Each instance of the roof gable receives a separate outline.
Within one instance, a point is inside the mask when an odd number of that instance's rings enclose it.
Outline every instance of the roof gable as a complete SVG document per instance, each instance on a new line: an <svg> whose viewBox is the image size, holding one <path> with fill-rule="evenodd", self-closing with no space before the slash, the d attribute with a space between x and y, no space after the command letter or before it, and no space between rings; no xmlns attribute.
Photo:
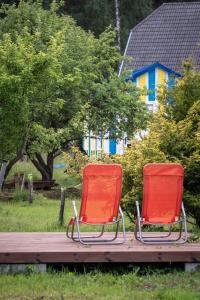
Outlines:
<svg viewBox="0 0 200 300"><path fill-rule="evenodd" d="M153 71L155 68L159 68L168 73L169 74L176 75L174 76L180 77L181 75L180 73L176 72L175 72L172 70L163 65L158 62L155 63L150 65L149 65L137 70L133 71L131 78L133 80L134 80L139 76L147 72Z"/></svg>
<svg viewBox="0 0 200 300"><path fill-rule="evenodd" d="M162 5L146 18L132 29L126 49L126 55L133 57L133 61L125 62L123 66L127 69L132 71L152 64L158 60L163 65L176 72L180 73L182 70L182 61L190 57L193 58L196 67L200 68L200 2L183 2L181 3L167 3Z"/></svg>

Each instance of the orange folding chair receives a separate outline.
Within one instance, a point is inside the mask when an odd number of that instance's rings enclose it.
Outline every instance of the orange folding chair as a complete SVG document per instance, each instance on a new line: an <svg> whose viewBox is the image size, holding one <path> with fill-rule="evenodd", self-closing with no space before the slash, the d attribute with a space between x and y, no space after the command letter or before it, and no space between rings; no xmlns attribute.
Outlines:
<svg viewBox="0 0 200 300"><path fill-rule="evenodd" d="M136 201L136 206L137 216L135 230L135 238L143 243L157 244L155 243L185 243L187 240L187 227L185 209L182 201L183 189L183 181L184 171L182 165L175 163L151 163L144 166L143 175L143 186L142 214L141 215L138 201ZM169 227L169 231L159 236L147 235L142 230L143 225L163 226L166 225ZM173 225L178 225L179 229L178 236L172 238L172 229Z"/></svg>
<svg viewBox="0 0 200 300"><path fill-rule="evenodd" d="M124 219L123 213L120 207L120 203L122 190L122 167L118 164L87 164L83 170L83 184L81 205L79 215L78 215L75 201L72 201L74 213L74 217L70 221L67 227L67 237L75 241L79 241L83 244L103 244L107 243L112 244L121 244L125 242L126 238ZM81 225L85 224L96 225L101 225L102 227L101 233L95 236L89 235L84 235L81 231ZM113 237L104 239L103 237L105 225L116 225L116 230ZM123 238L117 241L120 220L122 222L123 234ZM75 228L76 227L77 231L75 234Z"/></svg>

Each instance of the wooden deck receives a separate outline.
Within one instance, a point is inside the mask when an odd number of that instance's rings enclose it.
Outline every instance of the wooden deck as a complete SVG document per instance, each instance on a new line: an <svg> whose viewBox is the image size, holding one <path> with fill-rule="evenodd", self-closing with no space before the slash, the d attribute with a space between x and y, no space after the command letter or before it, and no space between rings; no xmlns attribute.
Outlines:
<svg viewBox="0 0 200 300"><path fill-rule="evenodd" d="M127 242L122 245L100 245L84 246L79 243L76 243L66 238L64 233L46 233L0 233L0 264L21 263L55 263L106 262L195 262L193 263L200 262L200 244L198 243L179 245L144 245L134 239L133 233L127 233Z"/></svg>

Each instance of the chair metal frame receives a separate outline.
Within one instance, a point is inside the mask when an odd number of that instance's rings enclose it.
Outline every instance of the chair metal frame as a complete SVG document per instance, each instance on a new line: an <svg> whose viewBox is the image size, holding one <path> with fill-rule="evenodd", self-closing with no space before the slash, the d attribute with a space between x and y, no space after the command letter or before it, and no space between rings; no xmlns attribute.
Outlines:
<svg viewBox="0 0 200 300"><path fill-rule="evenodd" d="M117 219L112 222L106 223L97 223L93 224L81 221L81 219L79 218L75 201L72 201L72 204L74 212L74 216L72 224L70 222L67 227L66 236L76 242L79 242L84 245L95 245L93 244L99 245L103 245L108 244L117 245L125 243L126 239L125 224L124 219L124 215L120 206L119 207L119 215L120 215ZM102 227L100 234L96 235L97 236L87 235L82 235L80 228L82 224L95 225L93 226L101 225ZM111 239L99 239L103 236L104 232L104 227L108 225L116 225L116 229L114 237ZM118 241L115 240L118 238L119 226L120 221L122 222L123 236L122 240ZM75 236L75 224L77 229L77 233ZM71 235L70 232L70 227L72 227L71 230Z"/></svg>
<svg viewBox="0 0 200 300"><path fill-rule="evenodd" d="M139 203L140 202L136 201L136 205L137 217L135 226L135 230L134 232L136 240L137 240L145 244L173 244L171 243L183 244L187 242L188 235L187 228L187 224L186 215L183 203L182 201L181 210L182 215L180 216L179 220L176 221L168 224L161 223L157 223L143 222L143 217L142 219L140 212ZM167 234L158 236L146 236L143 234L142 227L143 225L160 226L164 226L168 225L169 226L169 230ZM172 226L177 224L178 224L180 225L179 230L178 237L174 239L170 239L166 240L165 238L170 238L170 237L172 233Z"/></svg>

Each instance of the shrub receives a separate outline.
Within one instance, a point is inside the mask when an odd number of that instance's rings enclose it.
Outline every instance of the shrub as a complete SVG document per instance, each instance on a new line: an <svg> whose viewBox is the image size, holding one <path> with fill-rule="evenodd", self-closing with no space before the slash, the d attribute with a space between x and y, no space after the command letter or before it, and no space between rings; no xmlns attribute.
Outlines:
<svg viewBox="0 0 200 300"><path fill-rule="evenodd" d="M89 161L89 157L78 149L78 147L72 146L70 152L66 153L63 153L63 157L66 162L67 166L67 168L65 171L66 174L74 177L81 178L81 173L82 169Z"/></svg>
<svg viewBox="0 0 200 300"><path fill-rule="evenodd" d="M15 190L14 195L13 193L14 199L13 197L14 201L20 202L18 201L28 201L28 191L26 190L20 191L22 190Z"/></svg>
<svg viewBox="0 0 200 300"><path fill-rule="evenodd" d="M167 118L162 107L161 106L158 112L154 114L149 125L148 134L140 140L135 139L133 140L130 148L128 149L123 157L118 157L117 160L123 165L124 173L123 198L123 206L129 217L133 220L134 204L136 198L140 200L142 193L142 171L145 164L152 162L177 162L182 164L185 169L185 177L184 182L185 194L184 198L188 214L192 216L195 220L197 225L200 226L200 188L199 184L200 180L200 149L199 145L200 129L200 101L196 101L189 110L185 119L176 123L175 121Z"/></svg>
<svg viewBox="0 0 200 300"><path fill-rule="evenodd" d="M113 159L106 154L107 153L102 153L102 154L101 158L91 157L92 158L89 157L84 153L80 151L78 147L72 146L70 152L67 153L63 153L64 160L66 161L67 167L66 171L64 172L68 175L81 179L82 175L82 170L85 165L89 163L113 163Z"/></svg>
<svg viewBox="0 0 200 300"><path fill-rule="evenodd" d="M142 177L143 173L143 168L147 163L156 162L165 162L169 161L165 153L161 150L160 135L162 135L164 130L166 129L163 124L160 126L158 131L155 131L155 125L160 118L160 121L164 121L159 114L155 114L153 118L151 125L150 125L148 134L140 140L136 139L132 140L131 147L127 149L127 150L124 156L118 156L116 160L122 164L124 176L123 177L123 197L122 206L131 220L133 222L134 216L135 201L138 200L140 201L142 198L142 191L143 181ZM165 121L165 125L167 125L167 121Z"/></svg>

